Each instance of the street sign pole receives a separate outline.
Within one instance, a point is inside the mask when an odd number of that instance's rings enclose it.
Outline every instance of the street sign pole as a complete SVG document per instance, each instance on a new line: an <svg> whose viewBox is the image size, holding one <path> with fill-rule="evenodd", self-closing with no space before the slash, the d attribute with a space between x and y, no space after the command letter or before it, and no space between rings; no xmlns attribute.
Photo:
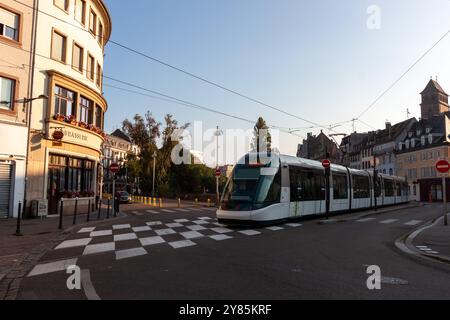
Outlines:
<svg viewBox="0 0 450 320"><path fill-rule="evenodd" d="M446 184L446 179L445 174L442 178L443 192L443 198L444 216L444 225L446 226L448 225L447 216L447 201Z"/></svg>
<svg viewBox="0 0 450 320"><path fill-rule="evenodd" d="M446 160L439 160L436 164L436 169L439 173L443 174L442 179L443 207L444 221L444 225L448 227L447 210L447 203L446 182L446 178L450 169L450 163Z"/></svg>
<svg viewBox="0 0 450 320"><path fill-rule="evenodd" d="M115 177L115 173L113 173L113 177L112 190L112 213L114 217L115 215L115 179L116 181Z"/></svg>
<svg viewBox="0 0 450 320"><path fill-rule="evenodd" d="M330 160L327 159L322 161L322 166L324 167L325 171L325 190L326 210L326 219L330 218L329 217L330 205L330 196L331 198L330 189L330 184L331 168L331 164Z"/></svg>

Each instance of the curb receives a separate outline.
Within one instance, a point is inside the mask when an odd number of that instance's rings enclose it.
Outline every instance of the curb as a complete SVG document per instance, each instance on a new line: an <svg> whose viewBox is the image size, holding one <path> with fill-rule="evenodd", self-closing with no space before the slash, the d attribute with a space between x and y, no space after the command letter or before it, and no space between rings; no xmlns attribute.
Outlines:
<svg viewBox="0 0 450 320"><path fill-rule="evenodd" d="M414 239L421 233L425 230L430 228L436 225L441 222L445 218L441 217L438 217L426 223L417 229L401 237L394 242L397 248L405 253L430 261L439 262L443 263L450 264L450 257L445 256L441 255L434 255L428 254L417 249L413 244Z"/></svg>
<svg viewBox="0 0 450 320"><path fill-rule="evenodd" d="M33 248L19 264L18 266L13 268L5 274L0 275L0 300L15 300L19 291L22 280L47 252L53 249L59 242L63 241L72 233L75 228L85 226L97 222L113 221L127 217L129 215L120 211L117 217L110 217L110 219L94 220L88 222L84 222L76 225L72 225L65 229L57 231L52 239L45 243L42 243Z"/></svg>

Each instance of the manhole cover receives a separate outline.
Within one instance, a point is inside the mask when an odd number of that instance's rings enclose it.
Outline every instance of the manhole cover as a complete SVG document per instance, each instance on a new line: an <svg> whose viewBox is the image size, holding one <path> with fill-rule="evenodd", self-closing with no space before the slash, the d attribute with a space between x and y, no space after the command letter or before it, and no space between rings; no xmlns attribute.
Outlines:
<svg viewBox="0 0 450 320"><path fill-rule="evenodd" d="M381 277L381 283L385 284L400 285L405 285L409 284L408 281L399 278L389 277Z"/></svg>

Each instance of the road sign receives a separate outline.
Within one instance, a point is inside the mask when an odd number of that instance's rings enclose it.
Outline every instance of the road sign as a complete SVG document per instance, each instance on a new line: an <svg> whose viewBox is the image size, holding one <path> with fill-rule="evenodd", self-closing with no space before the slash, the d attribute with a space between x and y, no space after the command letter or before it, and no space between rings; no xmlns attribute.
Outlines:
<svg viewBox="0 0 450 320"><path fill-rule="evenodd" d="M220 177L222 173L220 169L218 167L215 171L215 175L218 177Z"/></svg>
<svg viewBox="0 0 450 320"><path fill-rule="evenodd" d="M109 170L113 173L117 173L120 169L119 165L116 163L112 163L109 168Z"/></svg>
<svg viewBox="0 0 450 320"><path fill-rule="evenodd" d="M447 173L450 169L450 163L446 160L439 160L436 164L436 168L438 172L443 173Z"/></svg>
<svg viewBox="0 0 450 320"><path fill-rule="evenodd" d="M327 159L322 161L322 166L326 169L330 168L331 164L330 160Z"/></svg>

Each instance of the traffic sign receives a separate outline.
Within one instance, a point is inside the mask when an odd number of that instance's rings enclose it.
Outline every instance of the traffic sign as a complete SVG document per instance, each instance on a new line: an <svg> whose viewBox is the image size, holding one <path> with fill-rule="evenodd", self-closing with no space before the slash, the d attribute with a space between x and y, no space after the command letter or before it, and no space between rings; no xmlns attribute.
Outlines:
<svg viewBox="0 0 450 320"><path fill-rule="evenodd" d="M322 166L326 169L330 168L331 164L330 160L327 159L322 161Z"/></svg>
<svg viewBox="0 0 450 320"><path fill-rule="evenodd" d="M215 171L215 175L218 177L221 176L222 173L220 169L218 167Z"/></svg>
<svg viewBox="0 0 450 320"><path fill-rule="evenodd" d="M450 169L450 163L446 160L439 160L436 164L436 168L438 172L443 173L447 173Z"/></svg>
<svg viewBox="0 0 450 320"><path fill-rule="evenodd" d="M120 169L119 165L116 163L112 163L109 168L109 170L113 173L117 173Z"/></svg>

